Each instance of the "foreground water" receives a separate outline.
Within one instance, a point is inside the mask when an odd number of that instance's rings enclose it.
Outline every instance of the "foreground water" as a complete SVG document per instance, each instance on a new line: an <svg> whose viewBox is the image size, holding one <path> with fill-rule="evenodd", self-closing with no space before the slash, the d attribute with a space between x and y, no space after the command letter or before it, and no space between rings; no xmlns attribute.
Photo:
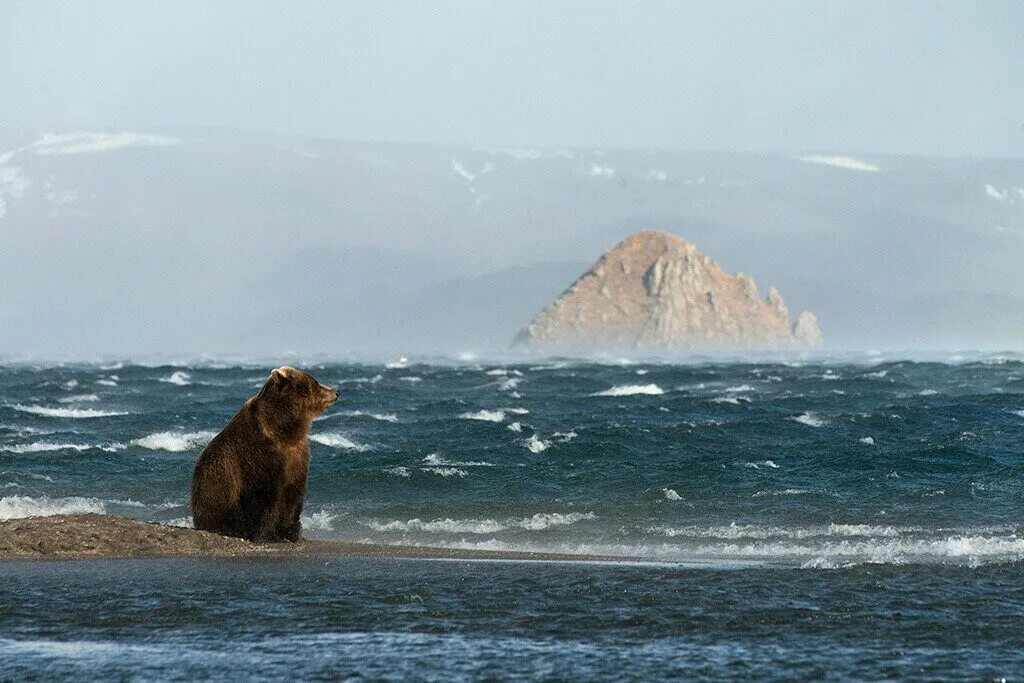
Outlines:
<svg viewBox="0 0 1024 683"><path fill-rule="evenodd" d="M657 561L656 565L511 564L344 559L266 562L147 562L8 564L0 567L0 674L50 668L53 673L156 677L197 674L244 677L234 662L243 655L257 673L436 674L454 670L468 676L728 675L791 676L1006 676L1022 670L1024 637L1024 365L1019 358L991 357L924 362L881 360L694 364L538 362L512 364L306 365L322 382L340 387L343 400L314 425L305 530L315 537L477 548L591 552ZM12 366L0 368L0 518L91 510L188 525L187 491L194 460L205 443L261 384L271 366L207 364Z"/></svg>

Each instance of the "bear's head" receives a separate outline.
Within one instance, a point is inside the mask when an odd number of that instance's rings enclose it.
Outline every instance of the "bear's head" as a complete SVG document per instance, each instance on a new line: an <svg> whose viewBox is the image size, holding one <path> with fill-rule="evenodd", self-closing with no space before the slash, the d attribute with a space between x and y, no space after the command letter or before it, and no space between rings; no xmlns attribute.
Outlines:
<svg viewBox="0 0 1024 683"><path fill-rule="evenodd" d="M288 366L283 366L272 371L267 381L257 397L262 407L272 413L277 423L309 423L339 399L338 391L320 383L309 374Z"/></svg>

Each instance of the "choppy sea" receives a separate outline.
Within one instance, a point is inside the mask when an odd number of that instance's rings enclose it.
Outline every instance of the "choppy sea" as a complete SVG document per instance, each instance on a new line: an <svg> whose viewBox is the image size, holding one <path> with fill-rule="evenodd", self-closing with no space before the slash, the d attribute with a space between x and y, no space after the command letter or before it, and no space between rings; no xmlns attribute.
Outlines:
<svg viewBox="0 0 1024 683"><path fill-rule="evenodd" d="M1013 678L1024 671L1024 359L1014 355L975 355L912 360L871 356L764 360L760 362L530 359L500 363L435 360L392 364L291 362L341 390L341 401L314 423L305 533L318 538L476 548L622 555L622 563L545 563L337 558L270 560L160 560L0 563L0 677L194 678L702 678ZM0 367L0 518L99 511L182 525L190 524L187 495L192 469L202 447L261 385L272 365L205 362L191 363L8 364Z"/></svg>

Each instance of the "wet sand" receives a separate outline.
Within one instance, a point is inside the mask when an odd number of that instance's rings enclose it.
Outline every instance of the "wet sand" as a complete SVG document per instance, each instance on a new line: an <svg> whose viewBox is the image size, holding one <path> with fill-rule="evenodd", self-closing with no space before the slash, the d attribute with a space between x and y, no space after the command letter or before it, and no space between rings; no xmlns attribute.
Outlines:
<svg viewBox="0 0 1024 683"><path fill-rule="evenodd" d="M305 557L328 556L485 560L546 561L625 561L631 559L611 556L477 550L313 540L303 540L297 543L255 543L188 528L174 527L111 515L83 514L25 518L0 521L0 560L121 559L159 557L231 558L238 557Z"/></svg>

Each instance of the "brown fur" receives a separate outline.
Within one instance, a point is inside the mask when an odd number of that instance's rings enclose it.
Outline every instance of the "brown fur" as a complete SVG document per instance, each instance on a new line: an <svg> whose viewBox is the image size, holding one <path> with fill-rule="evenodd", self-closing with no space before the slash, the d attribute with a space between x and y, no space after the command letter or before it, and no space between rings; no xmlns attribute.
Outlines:
<svg viewBox="0 0 1024 683"><path fill-rule="evenodd" d="M338 399L338 392L321 384L310 375L287 366L274 370L259 393L248 400L224 429L210 441L198 459L192 484L192 509L195 528L254 541L298 541L301 537L301 514L306 492L309 460L308 433L312 420Z"/></svg>

